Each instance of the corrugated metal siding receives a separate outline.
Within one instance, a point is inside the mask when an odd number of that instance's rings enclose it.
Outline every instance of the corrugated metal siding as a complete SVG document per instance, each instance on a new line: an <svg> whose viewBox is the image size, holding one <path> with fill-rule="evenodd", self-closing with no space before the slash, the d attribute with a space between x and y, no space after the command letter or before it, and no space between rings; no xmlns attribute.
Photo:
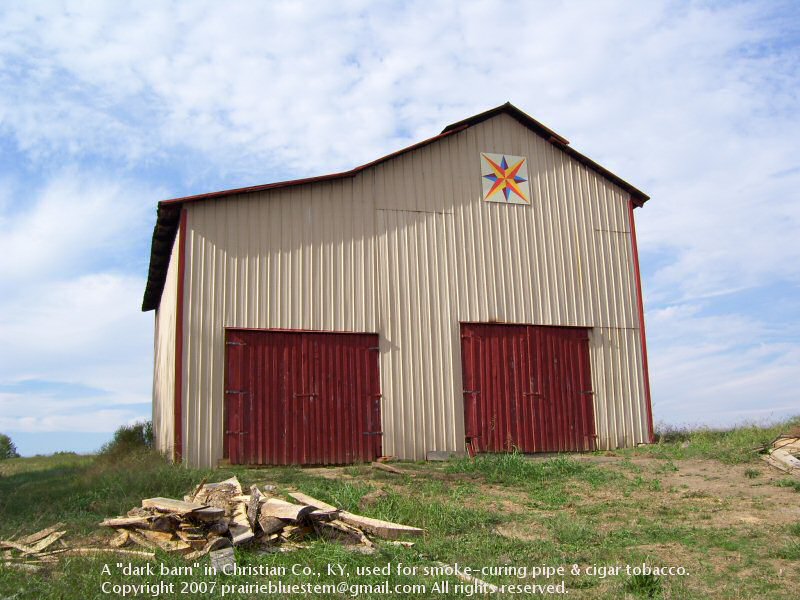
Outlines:
<svg viewBox="0 0 800 600"><path fill-rule="evenodd" d="M174 432L175 357L175 350L178 262L179 235L177 235L173 247L164 287L159 306L155 312L154 359L153 399L152 416L156 448L171 457L173 452Z"/></svg>
<svg viewBox="0 0 800 600"><path fill-rule="evenodd" d="M226 429L225 450L231 464L268 464L275 465L346 464L372 461L380 456L381 444L380 392L377 334L236 330L229 330L227 337Z"/></svg>
<svg viewBox="0 0 800 600"><path fill-rule="evenodd" d="M462 450L464 434L459 322L499 322L589 327L599 443L602 448L646 441L646 427L636 306L626 192L574 160L506 115L502 115L370 169L352 178L189 205L184 404L185 457L191 464L212 465L222 456L223 327L244 327L376 331L380 333L385 453L408 459L422 459L429 450ZM532 207L481 202L480 151L528 156L533 197ZM600 422L602 407L613 413Z"/></svg>
<svg viewBox="0 0 800 600"><path fill-rule="evenodd" d="M224 327L357 331L377 331L377 292L374 254L373 213L369 194L355 187L352 179L248 195L238 199L190 205L188 218L184 358L184 459L191 465L214 466L223 454Z"/></svg>

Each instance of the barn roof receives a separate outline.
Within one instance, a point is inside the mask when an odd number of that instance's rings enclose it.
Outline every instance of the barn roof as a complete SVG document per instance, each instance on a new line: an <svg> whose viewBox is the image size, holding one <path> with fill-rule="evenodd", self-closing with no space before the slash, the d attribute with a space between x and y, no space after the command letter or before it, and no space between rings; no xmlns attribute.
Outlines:
<svg viewBox="0 0 800 600"><path fill-rule="evenodd" d="M147 282L141 311L149 311L158 307L165 282L173 244L178 230L181 207L185 204L256 192L353 177L364 170L457 133L500 114L506 114L578 161L628 192L637 206L641 206L650 198L646 194L571 147L569 141L508 102L497 107L445 127L439 135L427 139L347 171L319 176L227 190L163 200L158 203L156 224L153 233Z"/></svg>

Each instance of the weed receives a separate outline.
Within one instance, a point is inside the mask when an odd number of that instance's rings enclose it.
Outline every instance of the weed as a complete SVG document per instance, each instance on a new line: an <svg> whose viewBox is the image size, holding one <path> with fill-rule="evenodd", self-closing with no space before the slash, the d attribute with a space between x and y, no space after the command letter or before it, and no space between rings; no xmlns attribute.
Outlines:
<svg viewBox="0 0 800 600"><path fill-rule="evenodd" d="M757 470L752 468L747 468L744 472L744 474L747 478L752 479L756 478L760 476L760 471Z"/></svg>
<svg viewBox="0 0 800 600"><path fill-rule="evenodd" d="M661 578L651 574L642 574L638 575L633 575L627 578L624 585L625 590L637 596L648 598L655 598L661 595L662 587Z"/></svg>
<svg viewBox="0 0 800 600"><path fill-rule="evenodd" d="M146 421L128 425L124 425L117 429L114 434L112 440L105 444L99 452L99 456L113 459L117 459L135 452L149 451L153 448L154 440L153 426L151 421Z"/></svg>
<svg viewBox="0 0 800 600"><path fill-rule="evenodd" d="M773 483L779 487L785 487L790 488L797 492L800 492L800 480L795 479L791 479L785 478L787 479L782 479Z"/></svg>

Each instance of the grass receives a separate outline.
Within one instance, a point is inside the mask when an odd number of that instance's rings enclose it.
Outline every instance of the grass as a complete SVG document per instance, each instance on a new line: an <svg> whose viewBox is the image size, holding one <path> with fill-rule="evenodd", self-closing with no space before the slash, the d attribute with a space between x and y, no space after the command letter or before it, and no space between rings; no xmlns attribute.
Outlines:
<svg viewBox="0 0 800 600"><path fill-rule="evenodd" d="M800 415L783 422L767 426L755 424L740 426L729 429L661 427L656 433L656 444L623 451L622 455L647 455L666 459L709 458L728 464L737 464L753 462L759 459L755 449L768 444L781 433L795 427L800 427Z"/></svg>
<svg viewBox="0 0 800 600"><path fill-rule="evenodd" d="M103 574L104 559L66 558L56 567L33 575L0 567L0 598L37 599L108 598L101 585L165 581L177 585L167 598L218 597L221 592L180 594L180 585L241 586L228 592L225 598L275 597L242 586L279 579L285 584L349 582L376 585L388 579L392 585L427 587L400 593L349 589L346 594L308 594L319 597L346 597L359 590L359 598L410 597L466 597L467 590L454 591L459 579L426 575L424 570L439 562L473 567L566 566L564 577L519 578L512 574L494 571L478 577L496 585L565 582L571 598L792 598L800 575L800 523L772 523L769 518L770 500L760 509L736 497L719 498L713 488L688 490L663 481L681 476L686 458L709 461L709 472L716 473L720 461L733 465L746 462L732 456L734 449L749 455L753 438L769 438L771 431L710 438L689 432L686 439L662 440L658 447L623 451L624 457L601 464L562 455L541 460L514 453L435 463L410 463L402 465L408 476L391 475L360 465L328 470L291 468L196 470L170 464L142 448L90 457L67 455L0 461L0 540L27 534L60 521L66 522L68 544L101 546L112 536L95 525L105 517L122 514L148 496L183 497L206 475L213 481L236 475L244 485L271 483L282 493L293 488L360 514L423 527L428 533L410 548L380 543L377 555L358 554L337 544L315 541L297 552L264 554L253 548L236 548L237 564L290 569L283 577L205 575L206 558L200 561L194 576L125 576L116 568L117 558L106 559L112 574ZM772 479L769 486L747 474L752 468L735 470L742 485L755 486L766 494L786 494L797 487L793 479ZM689 576L659 576L627 574L624 565L650 565L688 568ZM156 567L186 566L184 559L158 552ZM758 513L761 523L751 526L736 517L744 509ZM386 493L362 508L363 496L378 489ZM360 569L384 568L388 564L393 572L388 578L379 572L357 574ZM621 573L586 572L593 567L623 567ZM291 574L292 564L310 569L314 575ZM328 566L345 569L349 577L329 573ZM449 581L450 591L432 588ZM571 572L573 565L582 570L579 576Z"/></svg>

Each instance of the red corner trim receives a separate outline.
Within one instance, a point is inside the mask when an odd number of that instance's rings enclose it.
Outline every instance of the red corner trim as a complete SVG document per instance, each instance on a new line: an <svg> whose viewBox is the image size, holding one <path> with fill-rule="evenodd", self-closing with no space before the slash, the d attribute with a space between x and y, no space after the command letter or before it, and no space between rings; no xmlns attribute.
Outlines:
<svg viewBox="0 0 800 600"><path fill-rule="evenodd" d="M635 226L634 212L634 199L629 199L629 214L631 235L632 251L637 297L640 336L642 349L644 386L648 424L648 433L650 444L655 442L649 375L645 328L643 300L641 278L638 254L638 249Z"/></svg>
<svg viewBox="0 0 800 600"><path fill-rule="evenodd" d="M178 270L177 293L175 351L175 365L174 414L174 462L179 463L182 459L183 444L182 413L183 387L182 383L183 367L183 332L184 286L186 259L185 255L187 222L187 210L184 206L181 210L179 226Z"/></svg>

